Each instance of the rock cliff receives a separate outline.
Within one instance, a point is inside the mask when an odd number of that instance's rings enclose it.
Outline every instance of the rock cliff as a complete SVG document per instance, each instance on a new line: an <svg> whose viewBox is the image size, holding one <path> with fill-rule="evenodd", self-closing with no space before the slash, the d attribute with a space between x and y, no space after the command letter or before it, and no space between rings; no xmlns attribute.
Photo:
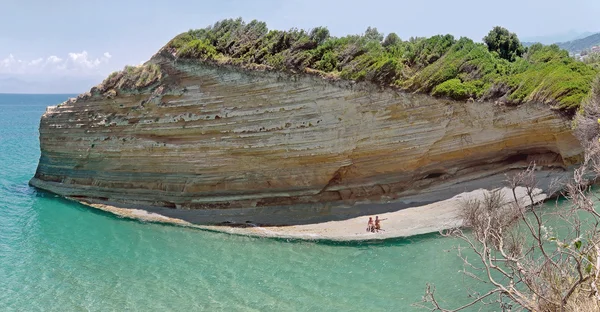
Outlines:
<svg viewBox="0 0 600 312"><path fill-rule="evenodd" d="M82 202L107 204L128 208L141 208L200 224L224 223L295 224L346 218L368 213L380 213L448 198L458 193L482 187L499 187L506 173L536 162L543 177L560 176L566 167L577 162L582 150L570 130L570 121L550 110L547 105L532 103L510 106L488 102L460 102L378 88L372 84L331 81L315 75L251 70L205 62L179 60L164 49L144 66L154 68L135 80L117 77L74 99L48 109L41 119L40 130L41 158L32 185Z"/></svg>

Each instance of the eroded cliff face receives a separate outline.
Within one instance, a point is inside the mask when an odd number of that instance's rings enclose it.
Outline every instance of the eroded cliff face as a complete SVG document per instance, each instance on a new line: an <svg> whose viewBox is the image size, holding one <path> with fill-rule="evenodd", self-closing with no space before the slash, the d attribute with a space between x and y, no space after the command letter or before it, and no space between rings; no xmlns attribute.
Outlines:
<svg viewBox="0 0 600 312"><path fill-rule="evenodd" d="M164 51L150 61L159 65L163 74L159 81L137 91L94 88L91 93L48 109L41 119L40 131L41 159L31 185L86 202L145 209L197 223L246 222L269 224L293 224L343 218L362 214L396 210L407 206L444 199L461 192L481 187L498 187L507 171L524 167L533 161L544 170L539 174L559 177L566 167L577 162L582 150L570 130L570 122L553 112L545 105L532 103L511 107L490 103L457 102L437 99L424 95L408 94L347 82L331 82L316 76L245 70L202 63L177 61Z"/></svg>

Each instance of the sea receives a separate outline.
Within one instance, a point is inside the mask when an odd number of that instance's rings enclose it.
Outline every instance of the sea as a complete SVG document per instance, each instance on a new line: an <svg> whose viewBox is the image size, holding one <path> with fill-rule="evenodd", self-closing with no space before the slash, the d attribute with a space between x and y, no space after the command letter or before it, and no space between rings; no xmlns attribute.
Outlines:
<svg viewBox="0 0 600 312"><path fill-rule="evenodd" d="M27 181L34 175L40 154L38 136L39 121L47 106L57 104L75 95L48 95L0 94L0 311L370 311L426 311L415 306L422 298L427 283L435 285L437 298L448 308L455 308L469 301L467 292L485 287L461 273L463 262L457 255L458 240L433 234L400 239L346 243L326 241L304 241L249 237L121 218L30 187Z"/></svg>

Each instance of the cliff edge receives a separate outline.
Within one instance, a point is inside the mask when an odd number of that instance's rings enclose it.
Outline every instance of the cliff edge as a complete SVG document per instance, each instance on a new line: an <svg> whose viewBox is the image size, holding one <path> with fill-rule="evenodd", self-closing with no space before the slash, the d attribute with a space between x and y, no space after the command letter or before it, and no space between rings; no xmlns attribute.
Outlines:
<svg viewBox="0 0 600 312"><path fill-rule="evenodd" d="M542 189L548 189L552 180L565 175L567 167L578 162L582 150L570 127L570 120L552 110L548 104L532 100L519 105L489 100L459 101L379 86L368 81L361 82L324 78L320 75L271 70L203 60L181 58L168 45L144 65L113 74L88 93L47 109L40 122L40 163L30 185L87 203L142 209L199 224L247 223L281 225L310 223L344 219L367 214L388 212L450 198L459 193L476 189L501 187L506 173L527 167L532 161L538 165Z"/></svg>

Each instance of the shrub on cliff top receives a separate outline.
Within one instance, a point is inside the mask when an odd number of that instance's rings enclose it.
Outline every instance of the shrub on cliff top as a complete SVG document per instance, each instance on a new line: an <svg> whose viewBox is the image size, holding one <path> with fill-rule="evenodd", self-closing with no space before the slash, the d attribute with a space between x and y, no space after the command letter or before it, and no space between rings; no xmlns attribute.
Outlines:
<svg viewBox="0 0 600 312"><path fill-rule="evenodd" d="M522 56L524 52L524 48L521 44L516 34L510 32L506 29L499 26L495 26L483 39L489 50L493 52L497 52L500 57L510 61L514 61L518 57Z"/></svg>
<svg viewBox="0 0 600 312"><path fill-rule="evenodd" d="M214 58L217 54L215 47L210 44L207 39L194 39L184 44L179 51L179 56L186 58L192 58L205 60Z"/></svg>
<svg viewBox="0 0 600 312"><path fill-rule="evenodd" d="M138 66L127 66L121 71L111 73L108 78L103 81L99 87L101 92L105 92L112 89L124 91L130 91L143 89L158 82L163 76L159 65L150 63Z"/></svg>
<svg viewBox="0 0 600 312"><path fill-rule="evenodd" d="M449 97L456 100L463 100L471 98L476 96L477 92L477 88L474 84L470 83L463 83L459 78L453 78L442 83L434 88L432 95L437 96L442 96Z"/></svg>
<svg viewBox="0 0 600 312"><path fill-rule="evenodd" d="M552 104L557 104L564 109L575 110L591 90L591 83L598 71L592 67L568 57L568 53L555 45L547 46L537 44L530 47L524 58L515 67L514 74L503 78L512 91L508 98L512 101L517 102L537 101Z"/></svg>
<svg viewBox="0 0 600 312"><path fill-rule="evenodd" d="M294 28L286 31L269 30L264 22L254 20L247 24L239 18L223 20L203 29L191 30L176 37L166 45L179 58L186 59L215 60L252 68L260 67L295 72L308 72L355 81L369 81L378 85L456 99L488 99L501 98L513 103L536 101L544 102L559 108L572 111L589 92L590 83L599 70L572 59L557 47L531 46L526 54L516 35L501 27L494 28L484 39L485 43L476 43L466 38L455 39L452 35L439 35L428 38L411 38L405 41L392 33L385 37L374 28L370 27L361 35L350 35L342 37L332 37L324 26L307 31Z"/></svg>

